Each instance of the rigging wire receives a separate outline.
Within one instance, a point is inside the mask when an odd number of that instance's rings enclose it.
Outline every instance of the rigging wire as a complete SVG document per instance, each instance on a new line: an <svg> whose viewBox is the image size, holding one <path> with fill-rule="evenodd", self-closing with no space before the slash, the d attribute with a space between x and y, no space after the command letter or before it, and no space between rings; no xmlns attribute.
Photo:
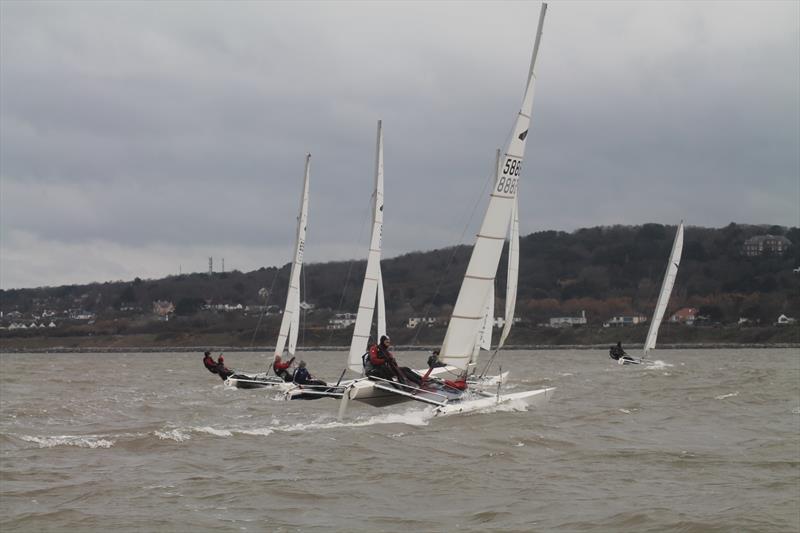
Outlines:
<svg viewBox="0 0 800 533"><path fill-rule="evenodd" d="M275 284L280 271L280 268L275 267L276 270L271 283L270 287L264 300L264 304L261 310L260 316L256 326L253 332L249 347L253 348L256 336L269 305L269 299L272 295Z"/></svg>
<svg viewBox="0 0 800 533"><path fill-rule="evenodd" d="M463 225L463 228L457 244L453 246L453 250L446 264L443 272L438 278L434 293L429 302L425 307L423 313L423 320L418 324L411 342L411 346L416 346L421 329L429 316L434 302L439 294L440 290L454 263L459 248L464 242L465 236L475 215L478 207L485 197L485 193L488 186L492 183L496 176L496 171L494 168L489 174L488 178L484 179L484 184L482 189L477 197L467 218Z"/></svg>
<svg viewBox="0 0 800 533"><path fill-rule="evenodd" d="M353 259L348 261L348 268L345 280L337 307L335 313L340 313L345 299L351 278L353 268L357 260ZM363 236L368 216L372 206L370 205L362 216L362 223L359 232L357 241L360 242ZM330 345L331 342L336 330L332 329L331 328L327 343ZM371 197L372 199L374 196L374 191Z"/></svg>

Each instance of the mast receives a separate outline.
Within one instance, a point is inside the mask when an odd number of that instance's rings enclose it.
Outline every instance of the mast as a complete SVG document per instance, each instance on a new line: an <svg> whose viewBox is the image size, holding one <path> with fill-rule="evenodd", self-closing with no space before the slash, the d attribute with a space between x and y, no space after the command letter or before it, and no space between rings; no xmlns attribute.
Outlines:
<svg viewBox="0 0 800 533"><path fill-rule="evenodd" d="M385 335L385 322L382 281L380 265L384 199L383 190L383 146L382 121L378 120L377 132L375 170L375 189L373 199L373 221L366 269L353 336L347 362L347 367L354 372L362 373L363 369L361 357L366 350L372 324L373 316L377 297L381 300L378 304L378 325L379 333L382 327Z"/></svg>
<svg viewBox="0 0 800 533"><path fill-rule="evenodd" d="M668 304L677 274L681 259L683 244L683 236L684 230L683 221L681 221L677 229L670 256L662 283L661 288L644 346L644 356L646 357L649 351L655 348L658 331Z"/></svg>
<svg viewBox="0 0 800 533"><path fill-rule="evenodd" d="M299 281L302 267L307 227L308 205L309 196L308 191L310 172L310 165L311 153L306 156L304 180L299 213L297 220L297 228L294 258L290 273L289 287L275 350L275 355L282 355L288 337L289 344L288 348L289 354L294 355L299 327L299 315L300 293Z"/></svg>
<svg viewBox="0 0 800 533"><path fill-rule="evenodd" d="M525 93L510 138L503 151L500 171L496 177L487 208L450 321L441 350L441 359L445 363L465 370L470 360L484 313L484 306L490 290L493 286L503 245L507 235L517 196L518 183L530 124L535 82L535 67L547 5L542 4Z"/></svg>

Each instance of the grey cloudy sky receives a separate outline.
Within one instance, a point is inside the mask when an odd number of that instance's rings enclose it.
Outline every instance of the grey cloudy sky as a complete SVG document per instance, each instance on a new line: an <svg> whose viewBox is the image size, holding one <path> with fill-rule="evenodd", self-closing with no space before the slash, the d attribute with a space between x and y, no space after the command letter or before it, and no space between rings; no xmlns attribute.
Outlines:
<svg viewBox="0 0 800 533"><path fill-rule="evenodd" d="M521 100L540 3L522 2L89 2L20 2L0 1L0 288L10 288L160 276L207 269L207 257L225 258L227 269L249 270L290 261L305 151L313 153L307 261L365 257L367 210L372 187L376 120L384 120L386 199L383 256L456 244L469 241L481 215L470 217L493 165L495 148L503 144ZM732 222L800 225L800 2L551 2L537 68L537 92L520 193L522 233L546 229L571 230L586 226L651 222L719 226Z"/></svg>

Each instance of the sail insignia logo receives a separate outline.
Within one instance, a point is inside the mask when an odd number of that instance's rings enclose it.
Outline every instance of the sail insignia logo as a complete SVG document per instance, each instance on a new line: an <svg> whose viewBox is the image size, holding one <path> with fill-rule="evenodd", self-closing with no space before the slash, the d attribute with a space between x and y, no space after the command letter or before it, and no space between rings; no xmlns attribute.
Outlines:
<svg viewBox="0 0 800 533"><path fill-rule="evenodd" d="M526 139L528 132L527 128L526 130L521 133L518 137L519 139L523 141Z"/></svg>

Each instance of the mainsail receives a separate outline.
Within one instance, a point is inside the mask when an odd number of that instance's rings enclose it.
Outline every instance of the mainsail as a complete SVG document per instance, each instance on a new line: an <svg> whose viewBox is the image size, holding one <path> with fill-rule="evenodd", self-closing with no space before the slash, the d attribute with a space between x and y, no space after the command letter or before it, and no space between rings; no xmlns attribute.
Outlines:
<svg viewBox="0 0 800 533"><path fill-rule="evenodd" d="M302 267L307 225L308 203L309 198L308 191L311 155L307 154L306 159L304 180L297 226L297 236L295 246L294 260L291 269L286 301L275 350L276 355L282 355L288 337L288 353L293 355L296 348L299 326L300 302L300 276Z"/></svg>
<svg viewBox="0 0 800 533"><path fill-rule="evenodd" d="M518 183L530 124L535 82L535 64L541 39L543 23L547 5L542 4L524 98L508 142L504 148L500 170L497 174L483 221L475 242L472 253L441 350L441 359L445 363L465 370L471 359L484 316L484 308L489 292L493 286L504 242L508 232L517 196Z"/></svg>
<svg viewBox="0 0 800 533"><path fill-rule="evenodd" d="M352 341L348 357L347 367L352 371L361 373L363 369L361 357L366 350L372 324L373 316L376 305L376 296L378 301L378 335L385 335L385 308L383 298L382 276L380 267L383 214L383 147L382 122L378 121L375 173L375 187L373 209L373 220L367 264Z"/></svg>
<svg viewBox="0 0 800 533"><path fill-rule="evenodd" d="M658 331L667 307L677 274L681 258L683 245L683 236L684 230L683 221L681 221L678 227L662 285L644 346L644 357L651 350L655 348Z"/></svg>

